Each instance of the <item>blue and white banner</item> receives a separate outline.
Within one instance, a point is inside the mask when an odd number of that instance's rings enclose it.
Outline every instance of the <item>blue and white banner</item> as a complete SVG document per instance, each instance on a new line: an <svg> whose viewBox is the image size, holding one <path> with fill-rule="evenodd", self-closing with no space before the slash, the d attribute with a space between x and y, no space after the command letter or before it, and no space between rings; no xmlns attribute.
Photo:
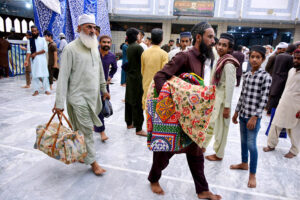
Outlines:
<svg viewBox="0 0 300 200"><path fill-rule="evenodd" d="M38 28L41 35L46 29L53 33L54 40L57 44L59 41L59 33L64 33L68 42L69 42L75 39L77 35L78 17L83 14L95 14L96 23L101 29L101 35L107 35L111 36L110 24L108 15L107 0L57 0L50 2L57 5L52 5L50 10L49 5L45 5L44 2L46 0L32 0L35 20L35 24ZM57 9L59 5L61 14L58 14ZM53 11L52 8L56 8Z"/></svg>

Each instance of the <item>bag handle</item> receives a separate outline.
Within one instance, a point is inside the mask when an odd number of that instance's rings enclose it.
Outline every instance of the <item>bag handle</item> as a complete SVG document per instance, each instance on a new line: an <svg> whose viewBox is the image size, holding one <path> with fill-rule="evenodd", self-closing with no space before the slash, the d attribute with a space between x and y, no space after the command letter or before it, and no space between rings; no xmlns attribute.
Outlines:
<svg viewBox="0 0 300 200"><path fill-rule="evenodd" d="M55 111L54 111L52 116L51 117L44 130L39 139L37 146L38 150L40 147L40 143L42 138L46 131L49 127L55 115L57 115L59 120L59 125L57 129L57 131L55 135L55 140L53 144L52 150L51 152L53 156L54 152L54 149L56 145L57 140L59 133L60 128L62 124L62 116L65 119L71 129L72 129L72 126L70 122L64 114L64 113L59 114Z"/></svg>

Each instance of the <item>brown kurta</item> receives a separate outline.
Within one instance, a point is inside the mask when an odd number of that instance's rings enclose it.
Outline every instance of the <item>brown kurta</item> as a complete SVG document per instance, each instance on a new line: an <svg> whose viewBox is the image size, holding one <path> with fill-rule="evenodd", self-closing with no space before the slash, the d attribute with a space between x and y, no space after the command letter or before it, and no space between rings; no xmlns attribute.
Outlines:
<svg viewBox="0 0 300 200"><path fill-rule="evenodd" d="M164 83L174 75L177 76L181 74L181 73L188 72L186 73L192 72L198 75L203 78L204 76L204 63L205 59L195 47L192 48L185 52L180 52L175 55L164 67L164 68L155 75L154 79L157 92L159 93Z"/></svg>
<svg viewBox="0 0 300 200"><path fill-rule="evenodd" d="M11 48L11 47L8 41L2 38L0 38L0 67L8 67L8 50L12 49Z"/></svg>

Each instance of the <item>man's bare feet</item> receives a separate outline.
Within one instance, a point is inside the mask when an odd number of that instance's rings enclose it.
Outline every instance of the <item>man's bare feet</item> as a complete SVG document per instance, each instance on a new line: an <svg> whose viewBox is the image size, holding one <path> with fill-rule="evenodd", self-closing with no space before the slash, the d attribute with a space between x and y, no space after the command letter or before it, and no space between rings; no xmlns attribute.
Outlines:
<svg viewBox="0 0 300 200"><path fill-rule="evenodd" d="M164 195L164 192L159 183L160 182L156 182L154 183L150 183L151 188L152 192L160 195Z"/></svg>
<svg viewBox="0 0 300 200"><path fill-rule="evenodd" d="M132 125L127 126L127 130L128 129L136 128Z"/></svg>
<svg viewBox="0 0 300 200"><path fill-rule="evenodd" d="M272 151L276 149L274 148L272 148L268 146L267 147L263 147L263 151L266 152Z"/></svg>
<svg viewBox="0 0 300 200"><path fill-rule="evenodd" d="M26 86L22 86L21 88L30 88L30 85L24 85Z"/></svg>
<svg viewBox="0 0 300 200"><path fill-rule="evenodd" d="M232 165L231 164L230 169L237 169L244 170L248 170L248 163L241 163L236 165Z"/></svg>
<svg viewBox="0 0 300 200"><path fill-rule="evenodd" d="M294 153L289 152L283 156L287 158L292 158L296 156L297 155L292 154Z"/></svg>
<svg viewBox="0 0 300 200"><path fill-rule="evenodd" d="M210 161L220 161L223 159L218 157L217 158L216 154L212 154L214 155L205 156L206 159Z"/></svg>
<svg viewBox="0 0 300 200"><path fill-rule="evenodd" d="M121 84L122 87L126 87L126 84Z"/></svg>
<svg viewBox="0 0 300 200"><path fill-rule="evenodd" d="M40 93L38 91L35 91L32 96L36 96Z"/></svg>
<svg viewBox="0 0 300 200"><path fill-rule="evenodd" d="M250 173L249 176L248 187L251 188L255 188L256 186L256 178L255 174Z"/></svg>
<svg viewBox="0 0 300 200"><path fill-rule="evenodd" d="M143 130L136 132L136 135L143 136L147 137L147 133Z"/></svg>
<svg viewBox="0 0 300 200"><path fill-rule="evenodd" d="M215 200L219 200L223 198L219 195L213 194L213 193L209 191L205 191L203 192L198 194L198 198L201 199L206 199Z"/></svg>
<svg viewBox="0 0 300 200"><path fill-rule="evenodd" d="M108 138L104 131L102 132L100 132L101 140L103 142L107 140Z"/></svg>
<svg viewBox="0 0 300 200"><path fill-rule="evenodd" d="M106 173L106 170L100 167L100 166L96 161L91 164L91 165L93 173L98 176L98 175L102 175L105 171Z"/></svg>
<svg viewBox="0 0 300 200"><path fill-rule="evenodd" d="M45 92L46 95L50 95L51 93L48 91Z"/></svg>

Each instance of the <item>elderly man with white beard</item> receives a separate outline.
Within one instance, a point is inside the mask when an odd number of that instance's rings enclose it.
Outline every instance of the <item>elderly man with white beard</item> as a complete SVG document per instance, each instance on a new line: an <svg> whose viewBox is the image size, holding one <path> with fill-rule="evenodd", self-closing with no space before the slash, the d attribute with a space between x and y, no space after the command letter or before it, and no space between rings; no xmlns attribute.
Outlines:
<svg viewBox="0 0 300 200"><path fill-rule="evenodd" d="M107 171L99 166L95 159L95 153L93 134L93 126L103 126L98 116L102 108L100 93L101 90L104 99L110 98L109 92L107 92L103 69L98 49L98 42L95 33L96 28L94 15L89 15L85 14L80 16L78 26L79 38L78 38L67 45L64 49L61 60L61 64L56 93L56 101L54 109L59 113L63 112L65 100L66 102L68 114L74 130L74 131L79 130L84 136L87 149L87 155L84 160L85 164L90 165L95 175L100 175Z"/></svg>

